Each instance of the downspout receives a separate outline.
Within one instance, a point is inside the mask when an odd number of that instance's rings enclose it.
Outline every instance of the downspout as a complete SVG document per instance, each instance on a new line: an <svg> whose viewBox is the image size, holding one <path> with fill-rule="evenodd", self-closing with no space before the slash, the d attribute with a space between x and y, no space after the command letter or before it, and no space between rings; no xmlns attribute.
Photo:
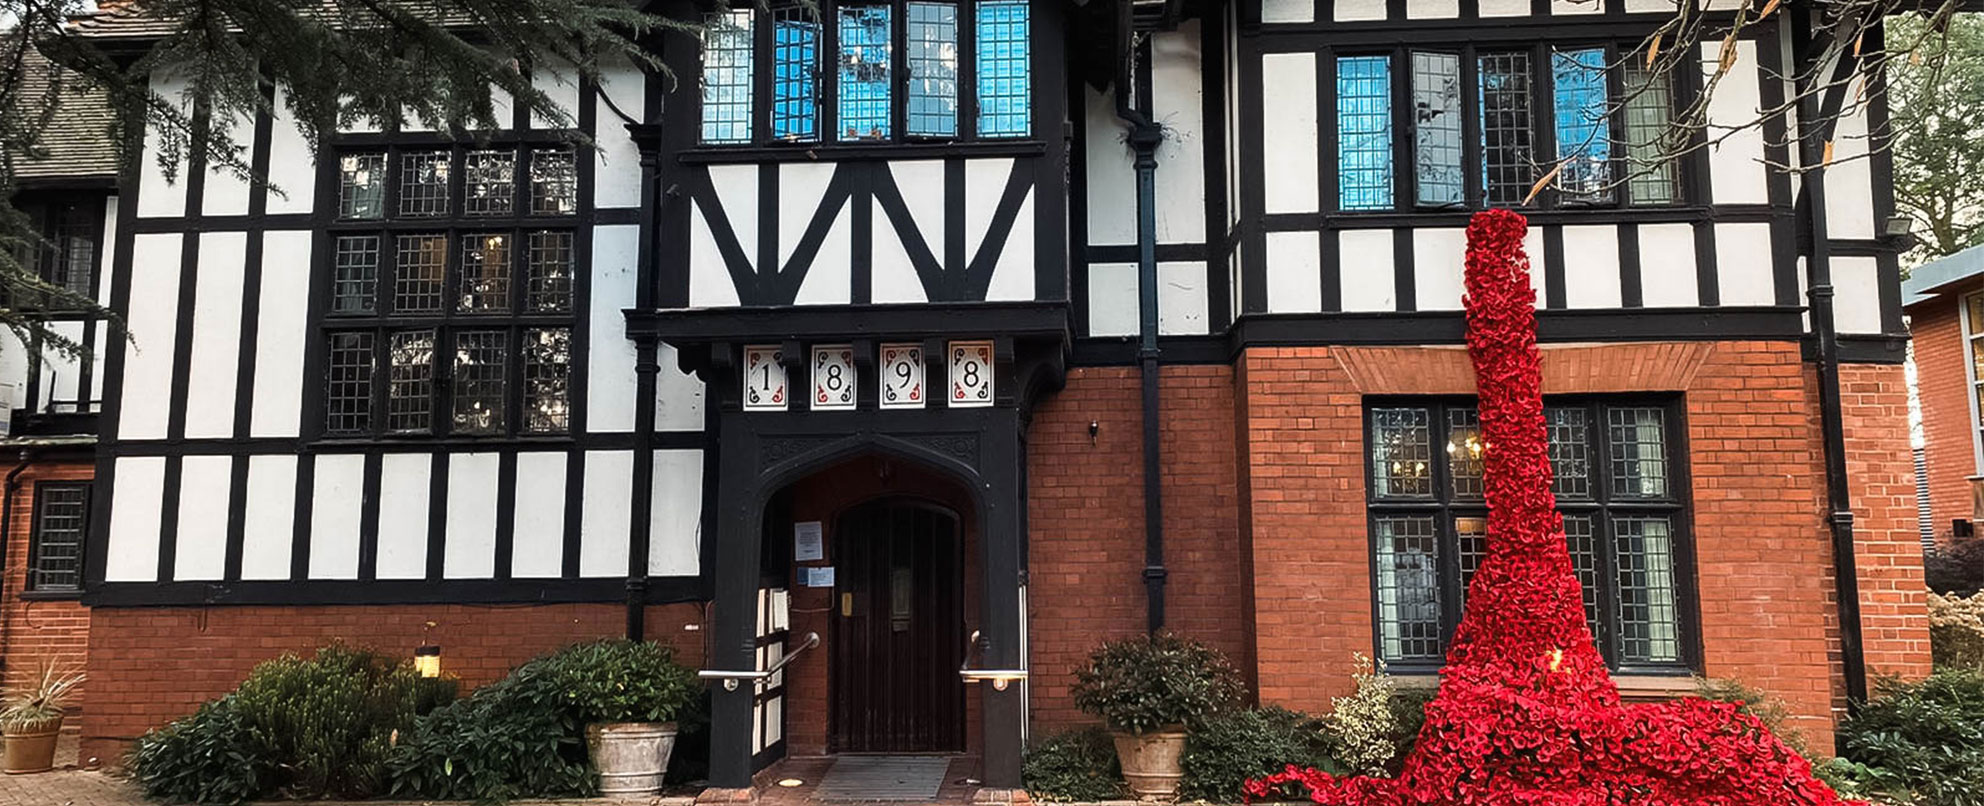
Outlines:
<svg viewBox="0 0 1984 806"><path fill-rule="evenodd" d="M1866 700L1867 690L1860 599L1855 552L1856 544L1847 466L1839 373L1839 346L1834 311L1834 291L1831 274L1825 179L1825 145L1829 133L1824 106L1813 87L1793 87L1799 92L1798 111L1800 165L1809 166L1801 178L1804 205L1810 314L1817 345L1817 374L1825 465L1828 510L1827 521L1831 537L1845 689L1849 710ZM1819 68L1812 29L1812 17L1807 4L1792 4L1795 74L1812 76ZM1842 54L1836 73L1851 69L1854 58ZM1843 94L1844 84L1834 80L1838 92Z"/></svg>
<svg viewBox="0 0 1984 806"><path fill-rule="evenodd" d="M632 471L633 495L630 502L629 562L625 586L625 638L630 641L644 641L646 636L645 619L649 582L649 557L652 527L654 455L653 440L656 418L656 388L660 368L658 340L652 333L636 335L636 392L635 453ZM634 310L646 312L656 309L656 300L653 246L656 234L659 146L637 123L627 126L640 145L641 197L642 210L637 257L637 278Z"/></svg>
<svg viewBox="0 0 1984 806"><path fill-rule="evenodd" d="M7 569L6 546L12 537L12 515L15 495L20 485L19 477L32 463L31 449L23 448L20 453L17 464L6 476L4 496L0 496L0 507L4 507L4 511L0 511L0 571ZM11 608L0 608L0 670L4 670L11 639L10 620ZM22 590L26 590L25 577Z"/></svg>
<svg viewBox="0 0 1984 806"><path fill-rule="evenodd" d="M1155 255L1155 189L1156 151L1164 139L1163 129L1133 103L1134 28L1131 0L1118 0L1118 38L1122 55L1116 89L1116 114L1131 127L1126 140L1135 153L1139 316L1139 359L1141 378L1144 519L1145 523L1145 565L1141 573L1147 592L1147 620L1150 633L1160 632L1165 626L1164 590L1168 573L1164 564L1159 375L1158 316L1158 284Z"/></svg>

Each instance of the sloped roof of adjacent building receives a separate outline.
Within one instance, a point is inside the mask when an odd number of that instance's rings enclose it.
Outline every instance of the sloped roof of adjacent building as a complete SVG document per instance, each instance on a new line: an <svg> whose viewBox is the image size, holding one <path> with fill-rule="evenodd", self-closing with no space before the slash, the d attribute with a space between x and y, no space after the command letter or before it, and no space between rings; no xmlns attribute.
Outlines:
<svg viewBox="0 0 1984 806"><path fill-rule="evenodd" d="M39 144L42 156L20 160L15 167L16 179L24 183L41 184L57 180L114 178L119 168L118 154L109 130L112 114L106 93L100 88L86 86L74 72L53 63L31 49L22 63L22 98L37 104L52 87L59 95L57 110L42 133Z"/></svg>
<svg viewBox="0 0 1984 806"><path fill-rule="evenodd" d="M1941 292L1955 285L1984 275L1984 245L1978 245L1924 264L1914 269L1901 286L1904 308L1935 298Z"/></svg>

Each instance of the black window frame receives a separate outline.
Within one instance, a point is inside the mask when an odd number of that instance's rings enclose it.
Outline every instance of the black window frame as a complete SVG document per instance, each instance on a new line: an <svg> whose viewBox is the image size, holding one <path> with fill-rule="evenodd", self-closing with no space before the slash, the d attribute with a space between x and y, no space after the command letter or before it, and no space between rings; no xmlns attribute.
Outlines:
<svg viewBox="0 0 1984 806"><path fill-rule="evenodd" d="M1028 46L1028 102L1030 107L1028 132L1020 135L984 135L979 132L978 0L820 0L808 13L816 13L820 27L814 78L817 104L813 139L774 137L776 23L780 14L807 7L798 0L780 0L765 6L731 7L726 10L752 12L750 138L732 141L703 140L702 93L691 92L695 105L693 149L716 151L761 148L786 148L808 151L851 149L896 145L1029 143L1044 139L1036 102L1040 94L1039 49ZM840 129L838 57L840 49L839 10L843 7L888 6L890 21L889 137L842 139ZM909 6L912 2L955 6L957 56L955 131L949 135L916 135L909 132ZM1038 40L1040 17L1033 9L1034 0L1026 0L1031 42ZM702 64L700 41L695 64L700 79Z"/></svg>
<svg viewBox="0 0 1984 806"><path fill-rule="evenodd" d="M1549 187L1526 204L1487 204L1479 58L1487 54L1521 52L1529 57L1531 153L1557 155L1554 53L1598 48L1605 50L1608 105L1625 98L1625 77L1620 54L1634 54L1642 44L1640 40L1568 38L1542 41L1480 42L1427 41L1380 47L1347 46L1327 52L1330 103L1324 112L1329 122L1325 136L1330 144L1326 158L1333 187L1325 188L1325 210L1329 215L1374 217L1447 213L1504 206L1522 210L1660 210L1694 206L1704 197L1693 179L1700 171L1696 158L1684 154L1669 161L1673 197L1664 201L1634 200L1629 182L1618 180L1631 170L1624 108L1615 110L1606 119L1613 153L1609 161L1615 183L1608 199L1594 200ZM1335 79L1337 58L1387 57L1391 90L1392 204L1384 208L1344 208L1341 202L1341 178L1336 176L1340 158ZM1419 204L1417 192L1417 118L1414 104L1413 57L1416 52L1459 56L1463 192L1460 204ZM1699 79L1677 68L1668 77L1668 118L1677 120L1700 90Z"/></svg>
<svg viewBox="0 0 1984 806"><path fill-rule="evenodd" d="M69 481L39 481L34 484L34 497L30 521L26 564L24 571L24 594L39 598L72 598L80 596L83 591L92 512L93 482L88 480ZM51 585L43 578L50 573L42 568L46 543L45 523L50 492L80 492L75 517L78 521L74 536L74 570L63 573L73 575L74 583Z"/></svg>
<svg viewBox="0 0 1984 806"><path fill-rule="evenodd" d="M1558 498L1558 512L1590 516L1597 555L1593 575L1598 583L1599 623L1592 625L1594 637L1611 671L1622 674L1661 676L1692 676L1703 668L1696 552L1684 400L1678 395L1603 395L1546 396L1545 409L1575 408L1586 412L1590 498ZM1442 666L1464 606L1458 517L1486 516L1486 500L1456 496L1450 468L1441 448L1450 433L1448 411L1477 410L1475 398L1464 396L1366 396L1361 409L1366 503L1367 558L1370 565L1370 596L1373 656L1397 674L1431 674ZM1670 518L1677 659L1671 663L1622 662L1618 624L1617 541L1612 518L1657 514ZM1440 623L1439 657L1394 659L1385 654L1379 583L1379 518L1401 514L1434 517ZM1613 500L1608 409L1657 408L1663 415L1667 496ZM1380 496L1377 487L1374 410L1401 408L1424 409L1429 414L1430 492L1427 496Z"/></svg>
<svg viewBox="0 0 1984 806"><path fill-rule="evenodd" d="M305 412L304 434L316 441L347 443L443 441L449 442L534 441L570 442L579 424L575 415L582 401L590 241L592 235L588 151L574 141L574 131L517 129L477 141L426 133L347 136L331 144L320 172L321 238L314 260L312 330L310 361L319 368ZM503 424L489 433L456 431L453 346L461 333L502 332L505 338ZM528 430L525 400L528 373L523 349L527 333L545 329L566 329L564 428L557 430ZM391 429L392 334L423 330L434 332L426 429ZM335 336L354 333L372 335L368 424L364 430L330 429L330 355ZM456 309L461 296L463 238L480 234L509 235L509 310L501 312L467 312ZM392 310L392 286L398 264L398 238L419 235L440 235L446 248L438 312L399 313ZM525 307L529 286L530 236L541 231L566 234L569 260L565 311L532 313ZM378 237L372 311L339 312L336 305L337 245L346 236ZM466 161L471 152L511 150L513 197L507 214L466 214ZM447 203L441 215L402 215L399 208L404 155L439 151L448 153ZM362 154L382 154L386 165L378 217L343 216L342 158ZM531 167L537 152L561 151L571 155L571 210L543 214L534 210Z"/></svg>

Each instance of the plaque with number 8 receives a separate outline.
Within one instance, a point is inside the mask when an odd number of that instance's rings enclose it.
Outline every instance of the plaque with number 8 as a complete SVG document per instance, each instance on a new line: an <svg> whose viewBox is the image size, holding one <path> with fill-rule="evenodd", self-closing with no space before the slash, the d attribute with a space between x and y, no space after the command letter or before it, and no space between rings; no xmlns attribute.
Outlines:
<svg viewBox="0 0 1984 806"><path fill-rule="evenodd" d="M922 408L925 404L925 368L921 346L916 344L883 344L880 349L880 404L882 408Z"/></svg>
<svg viewBox="0 0 1984 806"><path fill-rule="evenodd" d="M993 377L994 365L992 345L989 341L949 343L950 406L955 407L993 406Z"/></svg>
<svg viewBox="0 0 1984 806"><path fill-rule="evenodd" d="M815 346L812 351L811 371L813 383L812 410L852 409L856 407L855 392L856 371L852 359L852 345Z"/></svg>

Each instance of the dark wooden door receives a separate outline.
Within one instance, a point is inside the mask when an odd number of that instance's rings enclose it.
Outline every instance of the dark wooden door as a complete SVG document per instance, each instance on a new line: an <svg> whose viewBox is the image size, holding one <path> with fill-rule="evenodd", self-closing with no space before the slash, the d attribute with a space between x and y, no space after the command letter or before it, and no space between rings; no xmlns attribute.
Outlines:
<svg viewBox="0 0 1984 806"><path fill-rule="evenodd" d="M957 517L943 508L908 501L885 501L853 508L840 516L834 527L836 578L834 606L832 752L954 752L964 750L964 689L958 671L965 647L961 534Z"/></svg>

